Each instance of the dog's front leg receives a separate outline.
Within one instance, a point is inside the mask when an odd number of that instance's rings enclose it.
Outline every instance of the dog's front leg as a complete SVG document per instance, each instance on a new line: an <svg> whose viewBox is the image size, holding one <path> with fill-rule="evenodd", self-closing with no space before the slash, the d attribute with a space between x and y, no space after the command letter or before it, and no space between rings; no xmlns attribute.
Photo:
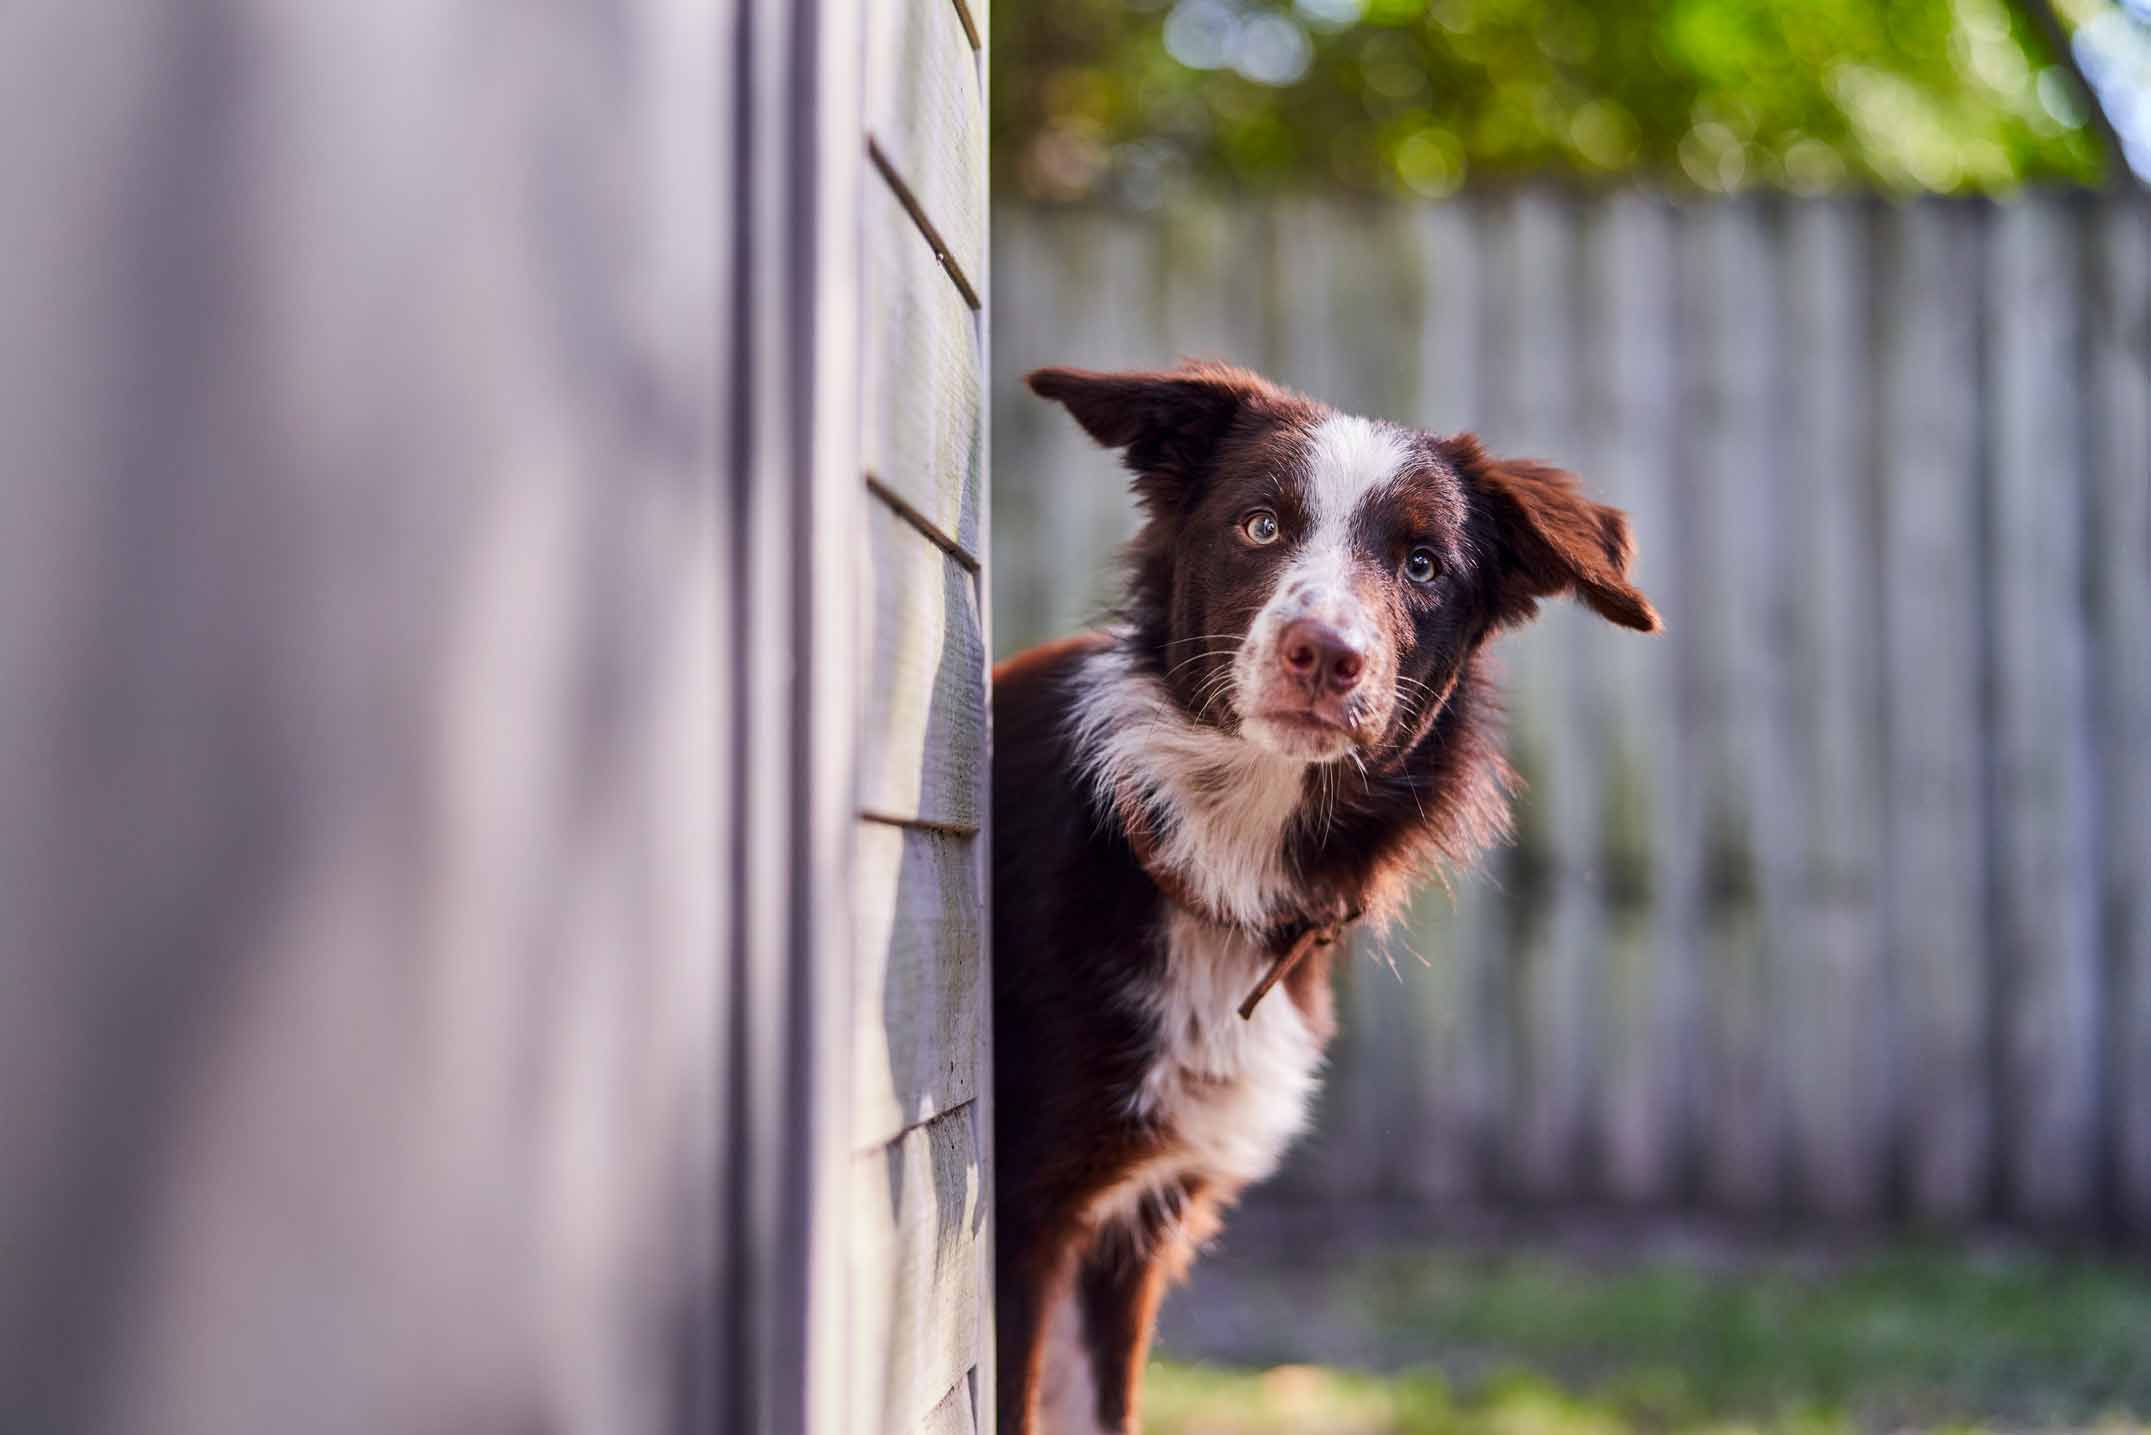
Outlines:
<svg viewBox="0 0 2151 1435"><path fill-rule="evenodd" d="M1136 1435L1140 1388L1161 1299L1169 1283L1183 1275L1199 1231L1214 1229L1214 1215L1198 1182L1188 1182L1145 1201L1135 1214L1101 1231L1083 1258L1077 1278L1076 1295L1095 1390L1097 1427L1108 1435Z"/></svg>
<svg viewBox="0 0 2151 1435"><path fill-rule="evenodd" d="M1156 1253L1141 1249L1126 1235L1117 1231L1104 1234L1085 1260L1078 1275L1077 1295L1084 1344L1094 1385L1097 1428L1106 1435L1134 1435L1141 1377L1167 1275L1164 1261Z"/></svg>
<svg viewBox="0 0 2151 1435"><path fill-rule="evenodd" d="M1066 1213L1030 1225L1011 1219L1011 1202L1002 1205L997 1241L996 1342L997 1429L1004 1435L1059 1435L1040 1426L1038 1406L1044 1371L1048 1317L1068 1286L1072 1261Z"/></svg>

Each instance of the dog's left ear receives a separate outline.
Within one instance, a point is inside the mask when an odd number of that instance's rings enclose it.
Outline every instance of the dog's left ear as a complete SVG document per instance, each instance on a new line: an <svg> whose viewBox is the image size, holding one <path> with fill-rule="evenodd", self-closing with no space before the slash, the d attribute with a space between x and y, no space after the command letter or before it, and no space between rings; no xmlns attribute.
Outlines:
<svg viewBox="0 0 2151 1435"><path fill-rule="evenodd" d="M1511 626L1532 616L1539 598L1570 592L1611 622L1643 632L1657 632L1662 624L1652 605L1626 578L1635 547L1623 512L1585 498L1573 474L1535 461L1493 459L1468 437L1458 466L1488 506L1497 548L1495 581L1500 623Z"/></svg>
<svg viewBox="0 0 2151 1435"><path fill-rule="evenodd" d="M1136 489L1147 502L1160 503L1176 497L1206 472L1214 450L1246 407L1285 396L1254 373L1217 363L1188 362L1176 370L1157 372L1098 372L1067 368L1042 368L1027 375L1027 382L1036 394L1061 403L1100 445L1123 450L1125 464L1136 476Z"/></svg>

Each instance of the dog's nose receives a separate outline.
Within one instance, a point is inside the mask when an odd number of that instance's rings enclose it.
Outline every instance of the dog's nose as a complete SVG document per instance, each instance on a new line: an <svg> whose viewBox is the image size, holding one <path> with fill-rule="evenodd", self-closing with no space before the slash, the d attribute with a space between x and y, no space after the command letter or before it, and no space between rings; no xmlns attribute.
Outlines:
<svg viewBox="0 0 2151 1435"><path fill-rule="evenodd" d="M1316 689L1339 693L1347 692L1357 685L1364 669L1364 654L1335 629L1317 621L1303 619L1289 623L1280 635L1279 650L1283 666L1292 676Z"/></svg>

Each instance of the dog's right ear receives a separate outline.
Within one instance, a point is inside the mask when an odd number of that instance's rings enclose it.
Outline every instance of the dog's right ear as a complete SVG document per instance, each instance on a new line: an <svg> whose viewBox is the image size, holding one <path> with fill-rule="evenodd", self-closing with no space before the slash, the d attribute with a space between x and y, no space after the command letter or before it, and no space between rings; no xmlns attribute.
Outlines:
<svg viewBox="0 0 2151 1435"><path fill-rule="evenodd" d="M1125 464L1137 475L1137 487L1146 499L1162 500L1205 473L1213 451L1245 407L1285 396L1256 374L1220 364L1191 361L1174 371L1105 373L1066 368L1042 368L1027 375L1028 385L1040 396L1060 402L1099 444L1123 450Z"/></svg>

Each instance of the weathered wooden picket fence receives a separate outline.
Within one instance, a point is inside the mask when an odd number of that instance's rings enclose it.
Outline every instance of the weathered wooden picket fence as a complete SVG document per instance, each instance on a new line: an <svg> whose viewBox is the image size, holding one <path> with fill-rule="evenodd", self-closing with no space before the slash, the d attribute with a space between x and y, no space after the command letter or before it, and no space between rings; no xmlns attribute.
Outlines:
<svg viewBox="0 0 2151 1435"><path fill-rule="evenodd" d="M1590 197L1527 189L1434 207L1282 206L1149 217L1005 211L996 216L995 641L1004 653L1086 619L1130 515L1113 462L1019 386L1023 371L1047 360L1122 367L1202 354L1246 362L1338 403L1567 462L1634 517L1642 583L1668 618L1665 637L1637 639L1564 608L1505 645L1515 761L1528 779L1519 841L1449 895L1432 891L1390 952L1353 963L1321 1127L1276 1189L1284 1194L1710 1205L1759 1213L2151 1229L2151 207L2141 194L2028 197L2011 203L1752 200L1689 206L1631 192Z"/></svg>

